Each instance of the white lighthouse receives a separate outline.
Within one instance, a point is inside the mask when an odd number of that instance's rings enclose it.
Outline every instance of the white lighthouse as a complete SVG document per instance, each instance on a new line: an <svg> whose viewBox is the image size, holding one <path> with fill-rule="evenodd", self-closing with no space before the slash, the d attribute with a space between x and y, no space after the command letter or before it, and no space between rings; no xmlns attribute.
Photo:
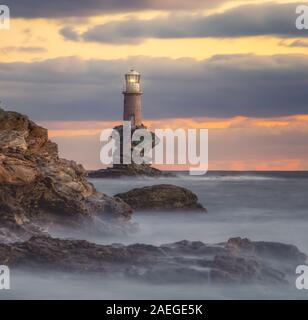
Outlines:
<svg viewBox="0 0 308 320"><path fill-rule="evenodd" d="M123 94L124 94L124 113L123 117L124 121L130 121L133 129L134 128L142 125L142 111L141 99L142 93L140 84L141 74L134 70L131 70L129 73L125 74L125 82Z"/></svg>

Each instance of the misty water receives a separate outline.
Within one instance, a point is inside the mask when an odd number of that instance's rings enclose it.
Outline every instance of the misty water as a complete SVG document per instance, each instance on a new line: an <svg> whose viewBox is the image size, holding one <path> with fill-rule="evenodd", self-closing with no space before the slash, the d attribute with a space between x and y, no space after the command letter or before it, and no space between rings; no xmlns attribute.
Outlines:
<svg viewBox="0 0 308 320"><path fill-rule="evenodd" d="M195 177L184 175L176 178L142 179L90 179L98 190L110 195L127 191L133 188L165 183L174 184L188 188L197 194L200 201L208 210L208 214L197 214L192 212L178 213L159 212L161 213L140 212L133 214L133 221L139 226L137 230L131 234L106 237L88 234L76 235L72 234L54 233L54 236L82 238L94 242L103 244L118 243L130 244L135 243L153 244L157 245L184 240L196 240L212 244L226 241L231 237L246 237L252 240L274 241L296 245L302 251L308 254L308 177L307 173L210 173L205 176ZM208 286L194 283L157 285L130 281L123 279L111 279L90 275L80 275L65 273L35 273L18 270L13 270L11 277L12 290L4 294L0 292L0 298L41 298L62 299L66 298L123 299L241 299L308 299L308 293L295 289L295 283L296 275L290 279L290 285L278 286L247 285L243 286Z"/></svg>

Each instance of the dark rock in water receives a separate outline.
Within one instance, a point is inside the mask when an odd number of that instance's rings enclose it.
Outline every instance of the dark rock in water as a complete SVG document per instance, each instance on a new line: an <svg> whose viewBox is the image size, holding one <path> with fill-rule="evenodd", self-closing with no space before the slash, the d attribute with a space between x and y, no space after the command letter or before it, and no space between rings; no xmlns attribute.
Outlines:
<svg viewBox="0 0 308 320"><path fill-rule="evenodd" d="M189 190L185 188L172 185L163 184L161 185L156 185L147 187L139 188L134 189L127 192L114 195L120 198L125 202L129 204L133 209L140 210L151 210L155 211L160 210L180 210L178 211L188 210L207 211L198 201L198 197L194 193Z"/></svg>
<svg viewBox="0 0 308 320"><path fill-rule="evenodd" d="M241 252L246 255L254 255L263 259L273 259L278 261L282 261L286 266L290 261L291 265L291 271L293 271L293 264L291 260L297 261L306 260L306 255L300 252L296 246L287 244L272 242L265 242L263 241L253 242L248 239L243 239L239 237L237 238L232 238L227 242L227 246L230 251L237 252Z"/></svg>
<svg viewBox="0 0 308 320"><path fill-rule="evenodd" d="M77 164L73 161L59 159L57 145L49 140L47 130L37 125L25 116L14 112L6 112L2 110L0 114L0 241L5 241L21 239L43 232L38 226L44 225L44 229L51 225L58 224L70 226L79 226L91 225L96 228L107 228L108 222L112 220L124 225L130 217L132 210L122 199L110 197L96 191L93 185L86 180L86 172L82 166Z"/></svg>
<svg viewBox="0 0 308 320"><path fill-rule="evenodd" d="M57 270L75 272L99 273L105 276L126 277L154 283L168 283L172 282L179 283L187 282L206 283L219 283L223 282L240 284L245 283L261 283L267 285L286 283L289 275L294 275L295 266L305 263L306 256L295 247L290 245L267 242L253 242L247 239L230 239L227 243L208 245L201 242L195 242L185 241L159 246L137 244L126 246L120 244L108 245L99 245L80 240L72 240L56 239L49 237L36 236L25 242L9 244L0 244L0 264L5 264L12 268L35 268L49 270ZM249 251L246 246L234 245L235 242L249 244ZM281 248L280 255L275 254L277 247ZM260 246L264 249L259 251ZM284 259L280 259L282 255Z"/></svg>
<svg viewBox="0 0 308 320"><path fill-rule="evenodd" d="M140 177L175 177L170 173L166 173L162 171L152 167L147 164L133 164L127 165L121 164L123 165L115 165L110 168L91 171L88 171L88 177L93 178L107 178Z"/></svg>

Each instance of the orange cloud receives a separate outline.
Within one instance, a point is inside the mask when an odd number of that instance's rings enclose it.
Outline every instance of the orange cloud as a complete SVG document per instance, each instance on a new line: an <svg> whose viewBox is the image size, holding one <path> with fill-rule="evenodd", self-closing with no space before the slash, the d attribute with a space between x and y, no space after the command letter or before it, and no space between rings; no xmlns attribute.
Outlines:
<svg viewBox="0 0 308 320"><path fill-rule="evenodd" d="M276 160L263 160L259 161L259 160L254 161L246 160L248 161L243 160L233 161L214 161L210 162L210 170L214 170L241 171L294 171L307 170L308 168L304 166L302 159L278 159Z"/></svg>
<svg viewBox="0 0 308 320"><path fill-rule="evenodd" d="M118 124L118 122L106 121L107 122L93 121L62 121L54 122L56 121L46 122L47 121L39 123L44 127L49 128L49 138L62 137L94 136L99 134L103 129L112 128Z"/></svg>
<svg viewBox="0 0 308 320"><path fill-rule="evenodd" d="M267 162L260 163L255 165L256 170L265 171L271 170L280 171L294 171L301 170L302 166L302 160L300 159L285 159L287 160L282 160Z"/></svg>
<svg viewBox="0 0 308 320"><path fill-rule="evenodd" d="M226 119L204 118L178 118L170 119L148 120L144 121L144 123L148 128L153 130L157 128L162 129L174 129L182 128L186 129L191 128L199 129L204 128L211 130L220 130L224 132L229 129L239 129L260 130L260 127L266 128L270 130L278 130L281 128L287 128L285 129L295 128L299 130L308 131L308 115L294 115L289 116L270 118L252 118L239 116ZM58 122L54 121L47 121L39 123L49 129L49 137L64 137L85 136L98 135L103 129L112 128L121 122L115 121L62 121Z"/></svg>

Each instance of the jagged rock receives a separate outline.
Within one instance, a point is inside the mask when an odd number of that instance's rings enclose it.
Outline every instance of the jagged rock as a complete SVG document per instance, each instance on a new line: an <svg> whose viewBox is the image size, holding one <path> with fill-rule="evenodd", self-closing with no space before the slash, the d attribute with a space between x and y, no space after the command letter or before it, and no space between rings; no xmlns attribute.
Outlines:
<svg viewBox="0 0 308 320"><path fill-rule="evenodd" d="M267 242L253 242L247 239L231 239L226 243L208 245L201 242L184 241L160 246L137 244L126 246L120 244L108 245L99 245L80 240L72 240L56 239L49 237L36 236L27 241L10 244L0 244L0 264L5 264L12 268L35 268L47 270L57 270L75 272L100 273L105 276L124 276L154 283L182 282L211 283L219 283L224 282L241 284L246 283L262 283L267 285L287 283L287 275L294 274L295 267L304 263L307 257L294 246L283 244ZM236 251L233 243L242 241L249 244L249 251L246 246L236 245ZM277 247L281 248L279 256L275 253ZM260 246L264 249L259 251ZM285 258L280 260L281 255Z"/></svg>
<svg viewBox="0 0 308 320"><path fill-rule="evenodd" d="M122 201L97 192L92 184L87 181L85 169L73 161L59 159L57 145L49 140L47 130L37 125L25 116L14 112L6 112L2 110L0 114L0 240L16 239L21 238L42 232L39 226L47 227L54 224L65 224L69 226L79 226L92 225L98 227L106 225L107 221L112 220L125 224L132 212L131 208ZM7 234L13 235L7 239Z"/></svg>
<svg viewBox="0 0 308 320"><path fill-rule="evenodd" d="M115 196L120 198L127 203L134 209L139 210L151 210L155 211L162 210L186 210L207 211L198 201L198 197L194 193L189 190L185 188L172 185L163 184L161 185L156 185L148 187L138 188L129 191L124 193L117 194Z"/></svg>

